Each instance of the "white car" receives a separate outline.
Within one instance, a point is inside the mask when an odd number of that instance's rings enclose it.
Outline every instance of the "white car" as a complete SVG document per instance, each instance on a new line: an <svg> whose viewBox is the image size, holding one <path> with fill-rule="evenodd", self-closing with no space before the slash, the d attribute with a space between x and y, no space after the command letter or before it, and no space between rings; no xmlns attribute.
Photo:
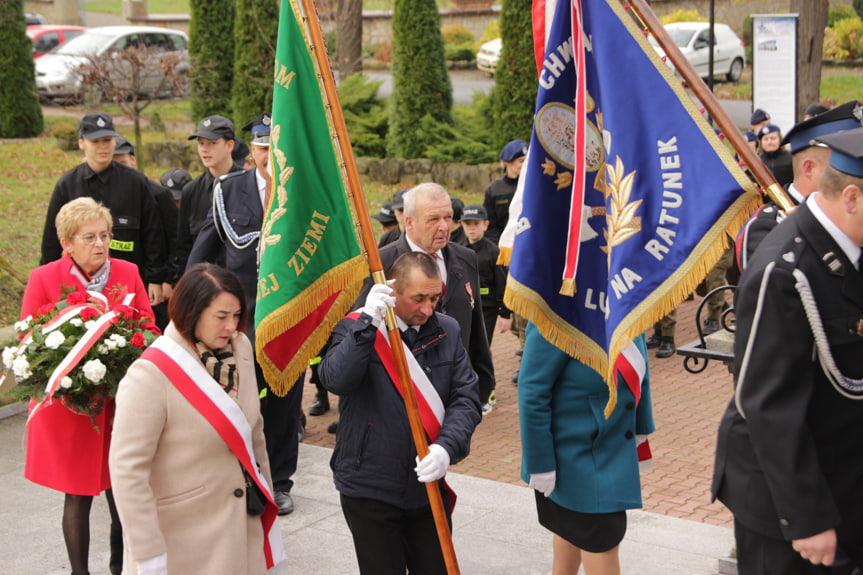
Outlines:
<svg viewBox="0 0 863 575"><path fill-rule="evenodd" d="M150 94L158 88L163 76L161 65L165 56L175 54L180 58L175 73L185 79L189 71L188 36L183 32L166 28L133 26L109 26L92 28L35 61L36 86L40 95L48 98L61 97L82 97L82 82L79 70L82 65L116 51L121 51L131 47L143 47L147 50L148 62L141 76L141 93ZM123 82L123 70L117 70L117 82Z"/></svg>
<svg viewBox="0 0 863 575"><path fill-rule="evenodd" d="M483 44L480 48L477 58L477 68L488 73L493 75L498 64L502 48L502 40L498 38Z"/></svg>
<svg viewBox="0 0 863 575"><path fill-rule="evenodd" d="M709 22L679 22L664 25L668 34L701 78L707 78L709 74ZM724 77L729 81L735 82L739 80L746 63L745 49L742 42L732 30L726 25L716 23L714 27L714 77ZM649 36L649 41L660 56L665 56L664 52L660 47L653 36ZM666 62L671 65L670 61Z"/></svg>

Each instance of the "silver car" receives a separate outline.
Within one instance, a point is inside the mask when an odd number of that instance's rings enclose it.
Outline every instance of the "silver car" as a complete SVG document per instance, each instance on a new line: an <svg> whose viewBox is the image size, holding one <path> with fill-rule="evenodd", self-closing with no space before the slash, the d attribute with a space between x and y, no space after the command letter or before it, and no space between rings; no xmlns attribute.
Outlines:
<svg viewBox="0 0 863 575"><path fill-rule="evenodd" d="M678 47L691 65L701 78L707 78L709 74L709 22L679 22L666 24L665 28L672 40ZM714 27L714 77L723 76L729 81L735 82L739 80L745 65L745 49L742 42L736 35L729 26L716 23ZM649 40L660 57L665 55L654 38L650 35ZM666 62L671 65L670 61Z"/></svg>
<svg viewBox="0 0 863 575"><path fill-rule="evenodd" d="M165 28L134 26L109 26L92 28L35 61L36 86L40 95L48 98L63 97L81 97L85 89L82 80L82 66L102 61L110 70L112 80L123 89L130 89L132 81L120 58L111 59L111 54L131 48L138 48L146 55L144 67L140 75L139 93L153 95L168 95L167 93L155 94L162 84L163 91L167 88L163 83L165 62L172 56L178 57L173 73L179 77L182 87L186 89L189 66L187 35L180 31Z"/></svg>

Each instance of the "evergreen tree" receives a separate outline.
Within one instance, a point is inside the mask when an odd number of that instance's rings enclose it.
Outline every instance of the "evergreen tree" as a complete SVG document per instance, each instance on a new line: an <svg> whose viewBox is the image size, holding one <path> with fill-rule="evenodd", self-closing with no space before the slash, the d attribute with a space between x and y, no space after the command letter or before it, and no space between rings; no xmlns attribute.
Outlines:
<svg viewBox="0 0 863 575"><path fill-rule="evenodd" d="M234 28L234 63L232 95L234 125L239 129L262 112L272 110L274 65L279 19L279 0L237 0Z"/></svg>
<svg viewBox="0 0 863 575"><path fill-rule="evenodd" d="M387 146L387 156L409 159L423 157L430 136L420 129L421 121L427 114L438 124L452 124L452 87L446 65L443 39L440 29L440 18L435 0L395 0L392 26L393 32L393 55L392 68L393 88Z"/></svg>
<svg viewBox="0 0 863 575"><path fill-rule="evenodd" d="M26 27L22 0L0 0L0 46L3 46L3 64L0 68L0 137L7 138L33 137L43 130L43 118L35 83L34 65L31 50L33 44L25 32Z"/></svg>
<svg viewBox="0 0 863 575"><path fill-rule="evenodd" d="M538 84L533 45L531 18L531 0L503 0L501 18L502 51L498 67L495 72L495 85L492 96L493 128L493 147L500 151L510 140L519 139L529 141L532 130Z"/></svg>
<svg viewBox="0 0 863 575"><path fill-rule="evenodd" d="M234 49L234 30L235 2L231 0L190 0L190 33L189 52L191 64L190 69L190 84L193 121L197 122L204 117L216 114L231 117L231 107Z"/></svg>

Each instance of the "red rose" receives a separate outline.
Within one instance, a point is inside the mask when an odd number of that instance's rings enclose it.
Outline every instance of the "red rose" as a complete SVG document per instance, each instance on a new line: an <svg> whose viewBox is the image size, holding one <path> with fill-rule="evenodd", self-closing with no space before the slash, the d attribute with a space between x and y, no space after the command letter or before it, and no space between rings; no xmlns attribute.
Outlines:
<svg viewBox="0 0 863 575"><path fill-rule="evenodd" d="M125 320L130 320L134 319L135 310L129 306L120 304L112 308L112 309L118 316L122 316Z"/></svg>
<svg viewBox="0 0 863 575"><path fill-rule="evenodd" d="M38 308L37 312L37 316L41 317L49 314L55 310L55 304L51 303L52 304L46 304Z"/></svg>
<svg viewBox="0 0 863 575"><path fill-rule="evenodd" d="M136 332L131 339L130 342L131 345L142 349L145 345L145 340L143 334L140 332Z"/></svg>
<svg viewBox="0 0 863 575"><path fill-rule="evenodd" d="M91 307L84 307L80 312L80 316L82 320L87 321L100 315L98 311Z"/></svg>
<svg viewBox="0 0 863 575"><path fill-rule="evenodd" d="M67 305L71 306L83 304L88 300L86 296L83 292L75 291L67 294L66 301Z"/></svg>

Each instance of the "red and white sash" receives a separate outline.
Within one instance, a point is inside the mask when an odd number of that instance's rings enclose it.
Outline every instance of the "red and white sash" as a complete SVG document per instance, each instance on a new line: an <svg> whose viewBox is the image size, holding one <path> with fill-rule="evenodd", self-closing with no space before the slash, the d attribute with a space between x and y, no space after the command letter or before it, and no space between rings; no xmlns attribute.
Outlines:
<svg viewBox="0 0 863 575"><path fill-rule="evenodd" d="M265 511L261 517L264 534L264 551L268 570L286 558L278 521L278 507L275 503L272 492L257 464L253 449L251 427L240 407L209 374L199 359L191 354L182 346L169 337L161 336L145 350L141 357L153 363L164 373L177 389L212 426L225 442L266 497Z"/></svg>
<svg viewBox="0 0 863 575"><path fill-rule="evenodd" d="M635 397L636 405L640 402L642 388L647 370L646 360L634 343L630 342L621 352L615 363L614 374L616 382L618 374L622 376L627 385ZM636 435L638 459L640 470L644 471L653 468L652 455L647 435Z"/></svg>

